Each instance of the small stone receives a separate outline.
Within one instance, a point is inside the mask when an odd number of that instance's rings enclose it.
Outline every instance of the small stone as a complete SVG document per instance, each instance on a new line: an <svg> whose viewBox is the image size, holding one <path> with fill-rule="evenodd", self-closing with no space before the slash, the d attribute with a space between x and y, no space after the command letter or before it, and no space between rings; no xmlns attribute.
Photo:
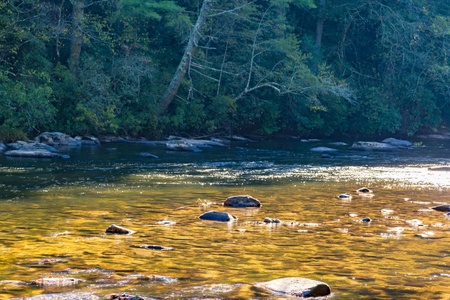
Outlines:
<svg viewBox="0 0 450 300"><path fill-rule="evenodd" d="M361 193L372 193L373 191L366 187L363 187L358 189L357 188L356 192Z"/></svg>
<svg viewBox="0 0 450 300"><path fill-rule="evenodd" d="M350 194L346 193L339 195L337 198L344 200L351 200L352 198L352 196Z"/></svg>

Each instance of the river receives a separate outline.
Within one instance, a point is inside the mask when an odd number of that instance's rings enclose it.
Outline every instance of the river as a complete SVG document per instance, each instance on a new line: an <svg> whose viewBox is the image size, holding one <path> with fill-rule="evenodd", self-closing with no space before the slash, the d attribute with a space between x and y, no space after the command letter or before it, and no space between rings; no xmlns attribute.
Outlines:
<svg viewBox="0 0 450 300"><path fill-rule="evenodd" d="M256 142L233 142L230 146L209 148L199 152L169 152L162 145L118 143L104 144L100 147L84 147L65 150L70 159L14 159L0 156L0 288L0 299L94 299L122 293L153 299L277 299L254 289L253 283L292 276L324 281L331 287L334 299L450 299L450 230L450 219L442 212L431 210L433 206L450 203L450 172L429 170L430 168L450 165L450 141L422 140L419 147L395 152L362 152L350 150L351 140L345 145L331 144L327 141L305 142L298 140ZM221 205L228 196L250 195L262 201L262 208L226 208ZM198 216L208 210L226 211L238 218L234 223L224 223L199 220ZM43 278L76 278L76 284L67 286L31 285ZM111 223L136 231L133 235L106 235L105 230ZM322 146L339 149L338 154L325 158L310 148ZM170 252L144 249L139 245L160 245L173 248ZM373 196L360 195L354 191L363 186L373 189ZM266 217L282 220L282 225L262 223ZM342 193L352 193L352 200L337 198ZM142 156L143 151L158 157Z"/></svg>

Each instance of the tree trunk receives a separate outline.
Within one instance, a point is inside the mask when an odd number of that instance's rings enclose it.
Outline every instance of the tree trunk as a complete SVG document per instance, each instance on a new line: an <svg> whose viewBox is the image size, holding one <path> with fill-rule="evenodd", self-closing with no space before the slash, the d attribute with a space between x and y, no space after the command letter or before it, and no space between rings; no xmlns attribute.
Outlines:
<svg viewBox="0 0 450 300"><path fill-rule="evenodd" d="M84 0L73 0L72 17L72 32L70 53L69 62L69 70L74 74L76 74L79 66L82 45L83 41L83 29L84 9L85 5L84 4Z"/></svg>
<svg viewBox="0 0 450 300"><path fill-rule="evenodd" d="M320 0L319 7L319 14L316 26L316 39L315 44L318 50L319 49L321 48L323 29L325 16L325 12L326 0Z"/></svg>
<svg viewBox="0 0 450 300"><path fill-rule="evenodd" d="M205 23L208 14L210 10L210 4L213 0L204 0L202 5L196 22L192 32L190 35L189 39L182 58L169 86L163 97L160 99L159 106L159 113L160 115L164 113L175 97L183 79L190 64L192 56L198 45L199 40L201 35L201 31Z"/></svg>

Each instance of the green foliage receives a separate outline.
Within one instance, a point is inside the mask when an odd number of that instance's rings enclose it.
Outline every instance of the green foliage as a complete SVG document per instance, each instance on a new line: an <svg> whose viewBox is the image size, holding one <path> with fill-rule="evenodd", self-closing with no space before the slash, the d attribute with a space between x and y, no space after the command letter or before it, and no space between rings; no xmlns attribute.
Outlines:
<svg viewBox="0 0 450 300"><path fill-rule="evenodd" d="M445 122L450 122L450 18L448 1L428 0L383 1L375 0L345 0L327 1L323 12L319 0L210 1L212 8L203 28L179 92L165 115L157 117L157 105L179 63L203 1L171 0L120 0L92 2L83 7L81 57L77 72L68 69L71 38L75 30L72 21L72 2L21 0L0 2L0 138L11 140L46 130L56 130L74 134L88 133L155 136L165 134L197 134L230 133L271 135L279 133L332 135L337 134L392 134L413 135L423 131L434 131ZM316 45L316 32L319 15L325 19L321 46Z"/></svg>
<svg viewBox="0 0 450 300"><path fill-rule="evenodd" d="M13 136L22 136L34 132L49 129L54 123L54 118L56 111L52 103L52 89L49 84L48 74L35 72L28 74L26 81L13 81L8 79L4 76L0 78L0 127L3 138L9 139Z"/></svg>

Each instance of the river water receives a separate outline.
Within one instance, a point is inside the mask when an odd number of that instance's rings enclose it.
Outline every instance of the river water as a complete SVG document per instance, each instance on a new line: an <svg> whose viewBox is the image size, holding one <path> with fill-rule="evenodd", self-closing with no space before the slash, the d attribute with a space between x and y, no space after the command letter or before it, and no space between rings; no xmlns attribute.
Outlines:
<svg viewBox="0 0 450 300"><path fill-rule="evenodd" d="M334 299L450 299L450 219L442 212L430 210L433 206L450 203L450 172L428 169L450 165L450 142L425 140L416 148L394 152L361 152L349 150L349 145L333 145L328 141L308 142L290 141L236 142L226 147L207 148L200 152L168 152L162 145L121 143L65 150L71 159L13 159L0 156L0 298L51 299L95 299L123 293L154 299L277 299L254 289L253 283L291 276L320 280L330 285ZM262 201L262 208L226 208L221 205L228 196L250 195ZM227 211L239 219L231 223L204 221L197 217L207 210ZM46 278L74 278L74 284L68 286L30 285ZM133 235L106 235L105 230L111 223L136 231ZM332 147L339 150L337 155L325 158L310 149L318 146ZM174 248L170 252L144 249L140 245L158 245ZM373 197L357 194L354 190L364 186L373 190ZM267 217L283 220L283 225L266 224L262 222ZM336 198L343 193L353 194L350 200ZM150 153L158 157L144 157L142 152ZM372 222L362 222L368 217Z"/></svg>

